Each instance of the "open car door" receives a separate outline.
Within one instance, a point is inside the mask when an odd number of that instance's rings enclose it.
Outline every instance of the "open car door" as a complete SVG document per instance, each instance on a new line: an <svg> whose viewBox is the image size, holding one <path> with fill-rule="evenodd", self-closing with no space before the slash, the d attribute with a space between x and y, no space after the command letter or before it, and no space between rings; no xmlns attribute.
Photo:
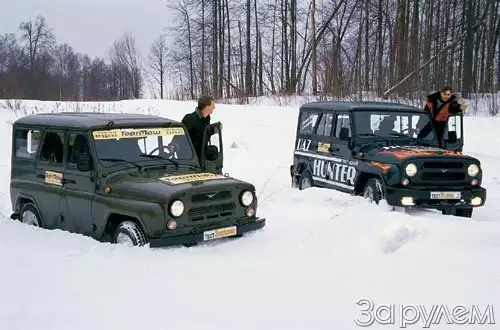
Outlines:
<svg viewBox="0 0 500 330"><path fill-rule="evenodd" d="M455 115L451 115L448 120L445 130L444 137L444 148L448 150L461 152L463 149L464 140L463 129L463 114L457 114Z"/></svg>
<svg viewBox="0 0 500 330"><path fill-rule="evenodd" d="M201 161L201 166L205 171L214 173L218 174L222 174L223 164L223 147L221 129L222 126L220 122L217 122L206 127L204 133L204 137L201 154L200 163Z"/></svg>

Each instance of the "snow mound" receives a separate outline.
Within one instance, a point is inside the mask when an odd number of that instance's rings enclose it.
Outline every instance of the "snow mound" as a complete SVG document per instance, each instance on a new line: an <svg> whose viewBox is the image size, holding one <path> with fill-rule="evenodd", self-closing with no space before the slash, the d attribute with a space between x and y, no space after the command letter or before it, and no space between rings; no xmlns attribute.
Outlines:
<svg viewBox="0 0 500 330"><path fill-rule="evenodd" d="M409 243L417 236L418 232L415 228L407 224L402 224L398 223L390 226L386 228L382 234L381 241L381 249L384 254L394 253L395 252L405 245Z"/></svg>

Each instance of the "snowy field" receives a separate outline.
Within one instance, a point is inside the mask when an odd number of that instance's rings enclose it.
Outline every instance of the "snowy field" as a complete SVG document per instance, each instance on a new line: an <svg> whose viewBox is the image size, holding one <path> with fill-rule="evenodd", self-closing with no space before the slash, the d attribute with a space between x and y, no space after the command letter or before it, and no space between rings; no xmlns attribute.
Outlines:
<svg viewBox="0 0 500 330"><path fill-rule="evenodd" d="M132 248L100 243L82 236L30 227L8 220L11 210L9 192L11 123L21 112L1 109L0 134L4 156L1 161L0 240L0 329L5 330L172 330L176 329L235 330L344 330L361 328L353 320L367 318L357 300L365 298L376 304L394 304L395 313L392 325L371 324L370 329L401 329L399 307L423 305L428 313L434 304L452 309L460 304L470 308L477 306L481 314L492 304L495 324L479 325L480 319L469 325L446 324L445 315L431 329L500 329L500 143L487 139L488 134L498 136L500 117L465 117L465 152L481 159L484 171L484 185L488 190L486 206L476 210L472 219L446 217L435 211L403 212L387 212L358 198L330 190L316 189L300 191L290 188L289 166L292 160L297 113L297 107L217 105L212 121L222 121L225 152L224 171L235 177L250 181L257 187L260 201L258 212L267 219L267 227L244 237L186 248L182 246L162 249ZM194 102L154 101L141 100L117 103L100 111L148 112L180 120L185 113L194 109ZM54 103L28 102L22 105L41 112L54 110ZM416 324L406 326L410 329L423 328L425 318L421 314Z"/></svg>

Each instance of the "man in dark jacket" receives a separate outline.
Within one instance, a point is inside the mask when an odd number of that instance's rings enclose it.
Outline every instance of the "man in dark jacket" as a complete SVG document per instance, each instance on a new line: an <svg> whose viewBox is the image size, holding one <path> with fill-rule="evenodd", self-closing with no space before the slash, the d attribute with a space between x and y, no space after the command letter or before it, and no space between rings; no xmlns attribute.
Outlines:
<svg viewBox="0 0 500 330"><path fill-rule="evenodd" d="M186 114L182 120L182 123L186 126L189 135L193 143L196 152L199 158L201 157L201 153L204 135L203 134L206 126L210 125L210 116L213 112L215 108L214 98L207 96L201 96L198 100L198 105L193 113Z"/></svg>
<svg viewBox="0 0 500 330"><path fill-rule="evenodd" d="M459 104L454 94L453 96L451 87L444 87L442 90L428 95L426 104L424 109L430 113L432 117L432 122L436 131L439 144L442 148L442 141L448 118L452 115L462 113L466 110L467 106L466 104ZM422 129L418 136L419 138L427 136L431 130L431 126L428 125Z"/></svg>

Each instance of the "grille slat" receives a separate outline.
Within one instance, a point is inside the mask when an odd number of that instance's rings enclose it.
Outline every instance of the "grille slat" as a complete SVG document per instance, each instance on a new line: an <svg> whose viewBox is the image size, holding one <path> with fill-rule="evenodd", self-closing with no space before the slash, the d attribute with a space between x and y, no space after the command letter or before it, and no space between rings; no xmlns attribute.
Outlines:
<svg viewBox="0 0 500 330"><path fill-rule="evenodd" d="M418 161L414 161L419 169L416 176L413 180L415 184L428 185L441 185L445 186L450 185L465 185L469 184L466 169L469 164L467 164L462 160L445 160L441 161L437 160L422 160Z"/></svg>
<svg viewBox="0 0 500 330"><path fill-rule="evenodd" d="M425 168L436 169L461 169L464 167L462 162L452 162L448 161L444 162L428 161L427 161L423 163L423 167Z"/></svg>
<svg viewBox="0 0 500 330"><path fill-rule="evenodd" d="M188 214L190 221L213 220L218 218L225 217L232 215L232 211L235 207L235 203L227 203L223 204L211 205L206 206L194 207L189 210Z"/></svg>

